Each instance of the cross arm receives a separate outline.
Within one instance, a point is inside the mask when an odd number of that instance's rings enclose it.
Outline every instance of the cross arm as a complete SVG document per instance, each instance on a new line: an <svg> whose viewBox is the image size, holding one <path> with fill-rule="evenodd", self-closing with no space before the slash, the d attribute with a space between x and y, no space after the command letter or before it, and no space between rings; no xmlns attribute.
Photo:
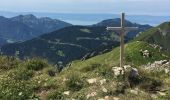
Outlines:
<svg viewBox="0 0 170 100"><path fill-rule="evenodd" d="M105 29L115 31L119 31L123 29L120 27L108 27Z"/></svg>
<svg viewBox="0 0 170 100"><path fill-rule="evenodd" d="M125 27L124 30L127 31L133 31L138 30L138 27Z"/></svg>
<svg viewBox="0 0 170 100"><path fill-rule="evenodd" d="M138 30L138 27L124 27L126 28L118 27L108 27L106 28L107 30L120 31L122 30L127 31Z"/></svg>

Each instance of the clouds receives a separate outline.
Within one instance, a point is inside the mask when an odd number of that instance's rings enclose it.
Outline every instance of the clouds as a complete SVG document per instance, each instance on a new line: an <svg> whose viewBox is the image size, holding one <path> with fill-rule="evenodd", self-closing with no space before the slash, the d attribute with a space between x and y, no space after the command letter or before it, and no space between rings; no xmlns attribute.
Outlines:
<svg viewBox="0 0 170 100"><path fill-rule="evenodd" d="M146 14L155 13L164 13L169 14L170 12L168 9L169 9L170 0L0 0L0 10L15 11L32 11L51 12L61 12L80 13L118 13L124 11L128 13L148 13Z"/></svg>

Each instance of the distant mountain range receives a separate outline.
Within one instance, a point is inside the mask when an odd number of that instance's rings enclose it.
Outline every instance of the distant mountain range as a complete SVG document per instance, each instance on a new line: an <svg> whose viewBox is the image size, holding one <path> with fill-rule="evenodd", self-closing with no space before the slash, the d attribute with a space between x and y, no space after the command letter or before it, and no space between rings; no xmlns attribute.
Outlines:
<svg viewBox="0 0 170 100"><path fill-rule="evenodd" d="M61 29L47 34L42 35L39 37L21 43L17 43L5 45L1 48L1 52L6 55L10 55L14 56L17 53L20 58L31 57L40 57L48 59L51 62L56 63L61 61L62 62L66 64L67 63L71 61L77 59L81 59L84 55L88 56L84 58L86 58L94 56L110 50L114 47L118 46L119 44L119 34L114 32L109 32L106 30L106 26L120 26L120 19L115 19L113 20L106 20L94 25L90 26L72 26L64 28ZM137 35L137 33L145 30L150 28L152 26L146 25L142 25L126 21L126 25L131 26L138 26L140 30L129 33L127 34L134 34L132 35L126 36L126 42L133 38Z"/></svg>
<svg viewBox="0 0 170 100"><path fill-rule="evenodd" d="M7 18L0 16L0 33L1 41L3 40L4 42L0 44L1 45L3 45L5 43L10 43L15 42L28 40L36 37L45 33L51 32L68 26L71 26L71 24L58 20L49 18L48 17L38 18L33 15L29 14L30 15L20 15L15 17L9 18Z"/></svg>
<svg viewBox="0 0 170 100"><path fill-rule="evenodd" d="M40 12L10 12L0 11L0 15L2 16L9 17L13 17L18 15L22 15L31 14L35 15L39 17L49 17L55 19L64 20L62 21L68 22L74 25L91 25L106 19L110 19L119 18L120 16L119 14L103 13L56 13ZM163 22L169 21L170 20L170 16L166 15L150 15L152 14L148 15L138 15L140 14L135 15L134 13L134 15L130 14L132 15L127 14L126 19L127 17L127 20L141 24L148 24L154 26L156 26L162 23Z"/></svg>
<svg viewBox="0 0 170 100"><path fill-rule="evenodd" d="M135 37L138 33L148 29L152 27L153 26L147 25L142 25L135 23L129 22L131 21L126 20L125 25L125 26L130 27L139 27L139 30L135 31L132 31L126 34L126 38L127 37L131 39ZM118 27L122 26L120 24L120 18L115 18L117 19L111 19L105 20L96 24L93 25L96 26L101 26L105 27L109 26L113 27L117 27L120 26Z"/></svg>

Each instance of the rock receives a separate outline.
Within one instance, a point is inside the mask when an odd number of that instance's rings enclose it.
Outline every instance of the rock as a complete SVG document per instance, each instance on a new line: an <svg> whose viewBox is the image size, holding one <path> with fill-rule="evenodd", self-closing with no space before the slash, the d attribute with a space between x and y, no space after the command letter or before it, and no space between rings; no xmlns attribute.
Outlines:
<svg viewBox="0 0 170 100"><path fill-rule="evenodd" d="M148 50L143 50L141 49L140 51L142 54L144 58L149 57L150 53Z"/></svg>
<svg viewBox="0 0 170 100"><path fill-rule="evenodd" d="M93 79L87 79L87 81L90 85L91 84L97 83L97 79L95 78L91 78Z"/></svg>
<svg viewBox="0 0 170 100"><path fill-rule="evenodd" d="M113 67L112 70L113 71L115 76L123 75L124 73L124 72L123 68L119 67Z"/></svg>
<svg viewBox="0 0 170 100"><path fill-rule="evenodd" d="M170 71L170 69L169 71L170 67L169 63L170 63L168 60L161 60L159 61L155 61L155 62L151 64L149 63L145 66L144 66L146 70L155 71L164 71L167 75Z"/></svg>
<svg viewBox="0 0 170 100"><path fill-rule="evenodd" d="M169 61L165 60L159 60L161 61L157 61L153 62L156 64L156 68L158 66L161 66L167 63Z"/></svg>
<svg viewBox="0 0 170 100"><path fill-rule="evenodd" d="M138 95L138 91L136 90L130 90L130 93L137 95Z"/></svg>
<svg viewBox="0 0 170 100"><path fill-rule="evenodd" d="M113 100L119 100L121 98L115 97L113 97Z"/></svg>
<svg viewBox="0 0 170 100"><path fill-rule="evenodd" d="M159 95L164 96L167 94L163 92L159 92L158 91Z"/></svg>
<svg viewBox="0 0 170 100"><path fill-rule="evenodd" d="M105 98L105 100L109 100L109 96L105 96L104 100Z"/></svg>
<svg viewBox="0 0 170 100"><path fill-rule="evenodd" d="M108 92L106 88L103 87L102 90L103 92L107 93Z"/></svg>
<svg viewBox="0 0 170 100"><path fill-rule="evenodd" d="M21 96L22 94L22 92L18 92L20 93L17 95Z"/></svg>
<svg viewBox="0 0 170 100"><path fill-rule="evenodd" d="M145 57L149 57L149 53L150 54L148 50L144 50L146 51L143 51L143 56Z"/></svg>
<svg viewBox="0 0 170 100"><path fill-rule="evenodd" d="M66 91L62 94L67 95L69 96L70 95L70 91Z"/></svg>
<svg viewBox="0 0 170 100"><path fill-rule="evenodd" d="M42 83L40 82L42 81L38 81L38 84Z"/></svg>
<svg viewBox="0 0 170 100"><path fill-rule="evenodd" d="M166 69L164 70L167 75L170 71L169 69Z"/></svg>
<svg viewBox="0 0 170 100"><path fill-rule="evenodd" d="M97 100L104 100L106 99L100 98Z"/></svg>
<svg viewBox="0 0 170 100"><path fill-rule="evenodd" d="M131 68L131 66L129 65L124 65L124 69L127 70L129 68Z"/></svg>
<svg viewBox="0 0 170 100"><path fill-rule="evenodd" d="M100 85L102 85L106 83L106 79L102 79L101 81L100 79Z"/></svg>
<svg viewBox="0 0 170 100"><path fill-rule="evenodd" d="M88 99L91 97L93 97L97 95L97 93L95 92L93 92L89 94L85 97Z"/></svg>
<svg viewBox="0 0 170 100"><path fill-rule="evenodd" d="M157 95L153 94L151 94L151 96L153 99L157 99L159 97Z"/></svg>
<svg viewBox="0 0 170 100"><path fill-rule="evenodd" d="M130 65L125 65L124 68L120 67L113 67L112 70L113 71L115 76L123 75L124 73L124 69L125 71L132 68L133 69ZM134 70L135 70L135 69L134 68Z"/></svg>
<svg viewBox="0 0 170 100"><path fill-rule="evenodd" d="M129 75L130 78L137 78L139 75L138 70L136 68L132 68Z"/></svg>

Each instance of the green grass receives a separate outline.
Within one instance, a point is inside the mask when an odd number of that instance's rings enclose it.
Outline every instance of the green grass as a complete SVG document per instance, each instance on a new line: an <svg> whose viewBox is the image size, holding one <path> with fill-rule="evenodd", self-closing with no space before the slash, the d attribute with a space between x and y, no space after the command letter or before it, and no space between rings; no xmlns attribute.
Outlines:
<svg viewBox="0 0 170 100"><path fill-rule="evenodd" d="M169 98L170 82L169 74L167 74L158 71L152 72L139 67L140 65L144 65L150 62L157 60L169 59L170 58L165 56L164 52L159 52L159 50L154 48L145 42L131 42L125 45L125 57L126 62L125 63L137 68L139 72L140 77L134 81L135 80L126 80L130 83L125 84L121 77L116 78L112 71L112 67L119 66L119 47L115 48L110 52L88 59L84 61L73 61L70 67L66 67L62 72L58 73L57 69L53 67L44 60L35 58L36 59L31 59L23 61L13 58L1 56L0 59L1 70L0 73L0 99L10 99L14 100L33 99L40 98L38 99L57 100L62 100L69 99L73 98L77 100L87 100L87 95L92 94L90 93L95 93L95 96L88 98L94 100L108 96L111 100L114 96L120 98L120 100L124 100L125 98L142 100L144 99L149 100L154 98L149 96L154 94L150 92L151 90L155 92L157 88L161 90L167 89L165 96L161 96L156 92L154 95L156 95L158 100L165 99ZM152 56L144 59L140 52L140 49L149 50ZM90 84L86 81L89 79L95 79L97 80L94 84ZM131 89L135 89L138 88L139 95L131 93ZM105 79L107 81L101 85L101 80ZM64 94L65 91L69 91L71 93L68 95ZM134 84L132 88L129 87L129 84L131 85ZM107 90L107 92L104 92L103 89Z"/></svg>
<svg viewBox="0 0 170 100"><path fill-rule="evenodd" d="M149 43L156 44L164 48L165 49L166 49L170 50L170 44L169 46L170 38L170 31L169 33L170 26L170 22L166 22L156 27L154 27L141 33L136 39L135 37L135 42L136 40L148 42Z"/></svg>

